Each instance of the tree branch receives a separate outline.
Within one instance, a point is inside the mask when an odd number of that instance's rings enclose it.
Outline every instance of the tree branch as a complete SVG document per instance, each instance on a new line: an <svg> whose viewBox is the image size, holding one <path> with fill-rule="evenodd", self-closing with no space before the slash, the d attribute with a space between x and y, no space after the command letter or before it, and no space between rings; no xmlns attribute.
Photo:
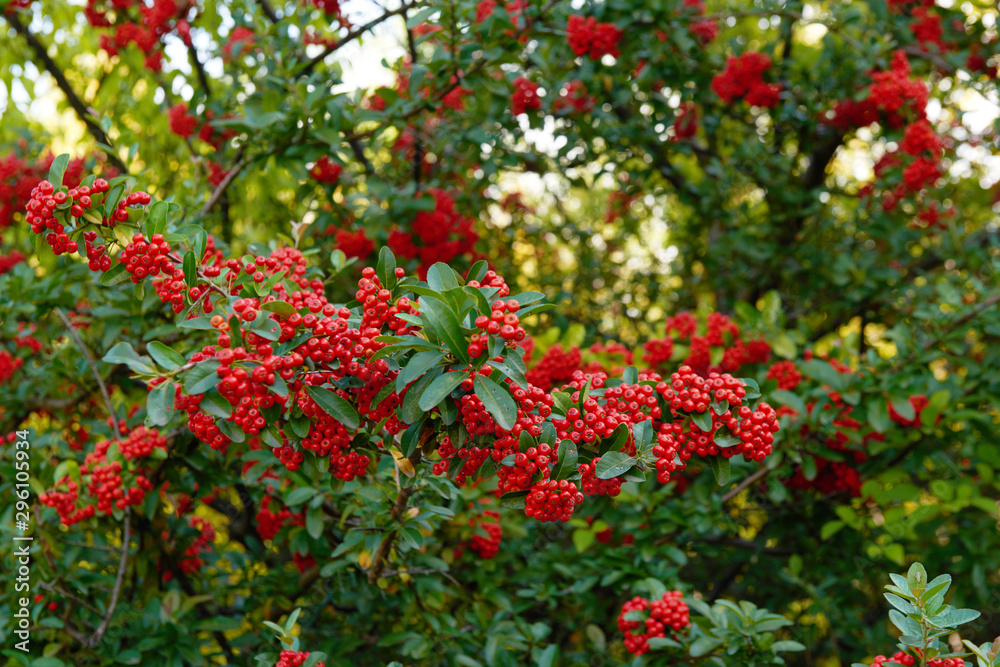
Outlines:
<svg viewBox="0 0 1000 667"><path fill-rule="evenodd" d="M92 647L98 644L106 631L117 605L126 569L129 546L130 530L131 508L126 508L125 513L123 531L123 540L120 561L111 599L104 617L101 623L87 641L87 645Z"/></svg>
<svg viewBox="0 0 1000 667"><path fill-rule="evenodd" d="M71 322L61 308L56 307L54 310L67 327L69 334L83 355L93 374L98 384L105 402L109 415L113 422L113 433L116 441L120 443L119 430L119 423L106 386L99 372L95 362L89 351L80 338Z"/></svg>
<svg viewBox="0 0 1000 667"><path fill-rule="evenodd" d="M420 3L417 2L404 2L400 7L386 12L381 16L351 30L334 44L327 47L319 54L310 60L296 73L300 75L308 75L327 57L343 46L392 17L405 14L411 8Z"/></svg>
<svg viewBox="0 0 1000 667"><path fill-rule="evenodd" d="M18 34L22 35L50 75L55 79L57 85L66 97L68 102L79 118L86 126L88 130L98 143L111 147L112 143L106 133L95 120L81 99L73 89L62 70L54 60L49 56L46 48L36 36L31 32L16 13L6 13L5 18ZM107 153L109 159L115 167L124 173L128 173L128 168L117 154L112 151Z"/></svg>

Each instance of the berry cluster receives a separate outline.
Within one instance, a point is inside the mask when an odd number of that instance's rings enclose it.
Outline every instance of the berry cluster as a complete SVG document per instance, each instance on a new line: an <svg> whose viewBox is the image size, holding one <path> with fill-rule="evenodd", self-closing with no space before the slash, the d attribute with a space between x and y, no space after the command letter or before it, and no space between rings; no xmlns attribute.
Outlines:
<svg viewBox="0 0 1000 667"><path fill-rule="evenodd" d="M125 266L133 283L139 283L148 276L158 276L161 272L166 275L173 275L175 266L169 255L171 250L170 246L164 239L163 234L153 234L147 242L143 234L137 234L132 237L132 241L121 251L118 258Z"/></svg>
<svg viewBox="0 0 1000 667"><path fill-rule="evenodd" d="M519 76L512 82L513 90L511 97L511 110L515 116L531 111L537 110L541 108L541 99L538 92L539 88L538 84L523 76Z"/></svg>
<svg viewBox="0 0 1000 667"><path fill-rule="evenodd" d="M301 667L309 657L310 652L303 652L287 650L282 650L276 667ZM324 663L321 661L316 663L315 667L325 667Z"/></svg>
<svg viewBox="0 0 1000 667"><path fill-rule="evenodd" d="M777 105L782 88L781 84L768 84L763 81L763 75L772 65L771 59L765 54L749 50L739 56L729 56L725 69L713 77L711 88L724 103L731 104L742 97L750 105L769 108Z"/></svg>
<svg viewBox="0 0 1000 667"><path fill-rule="evenodd" d="M618 45L624 32L614 24L609 22L599 22L593 17L586 18L574 14L569 17L566 25L567 39L570 47L577 56L589 55L592 60L600 60L605 54L616 58L620 55Z"/></svg>
<svg viewBox="0 0 1000 667"><path fill-rule="evenodd" d="M395 254L404 258L415 258L419 260L418 274L425 278L427 270L436 262L447 263L462 255L471 255L480 235L475 231L473 219L459 214L452 196L440 188L428 188L427 193L434 199L434 208L430 211L418 211L409 227L409 231L394 229L389 234L387 244Z"/></svg>
<svg viewBox="0 0 1000 667"><path fill-rule="evenodd" d="M329 184L334 185L338 183L341 174L343 170L342 166L330 160L328 156L324 155L318 159L310 170L310 176L319 183Z"/></svg>
<svg viewBox="0 0 1000 667"><path fill-rule="evenodd" d="M575 483L567 480L542 480L532 485L526 500L525 515L543 522L560 521L569 521L576 505L583 501L583 494L579 492Z"/></svg>
<svg viewBox="0 0 1000 667"><path fill-rule="evenodd" d="M894 663L906 667L912 667L918 663L917 658L902 651L899 651L891 656L877 655L873 660L870 667L883 667L884 664L890 666ZM934 658L927 661L927 667L964 667L965 661L961 658Z"/></svg>
<svg viewBox="0 0 1000 667"><path fill-rule="evenodd" d="M683 311L666 319L666 337L662 339L650 339L645 343L643 360L653 368L662 369L672 359L681 342L686 345L688 353L682 362L703 376L711 372L737 373L746 365L767 362L771 354L771 346L762 339L744 339L738 326L728 316L715 312L709 313L704 320L704 333L699 336L699 319L690 313Z"/></svg>
<svg viewBox="0 0 1000 667"><path fill-rule="evenodd" d="M146 477L142 468L130 465L152 456L155 449L166 449L166 439L156 430L139 426L118 444L118 451L128 464L124 467L119 460L108 460L108 452L114 441L106 440L97 442L93 451L88 453L80 470L81 482L86 487L90 502L78 507L80 485L68 476L56 481L55 489L39 495L40 502L44 505L55 508L63 524L70 525L99 514L104 515L110 514L115 510L141 504L153 485Z"/></svg>
<svg viewBox="0 0 1000 667"><path fill-rule="evenodd" d="M689 609L679 590L665 592L659 600L648 600L638 596L624 603L618 618L618 628L624 635L625 648L634 655L641 655L649 651L649 640L653 638L664 638L669 630L675 637L690 626ZM645 620L632 620L632 616L638 615L648 610L648 615Z"/></svg>
<svg viewBox="0 0 1000 667"><path fill-rule="evenodd" d="M475 527L476 531L472 536L469 543L469 548L481 558L487 560L491 559L498 553L502 537L502 531L499 521L501 516L497 511L485 510L479 520L469 519L469 525ZM487 535L482 535L479 531L483 531Z"/></svg>

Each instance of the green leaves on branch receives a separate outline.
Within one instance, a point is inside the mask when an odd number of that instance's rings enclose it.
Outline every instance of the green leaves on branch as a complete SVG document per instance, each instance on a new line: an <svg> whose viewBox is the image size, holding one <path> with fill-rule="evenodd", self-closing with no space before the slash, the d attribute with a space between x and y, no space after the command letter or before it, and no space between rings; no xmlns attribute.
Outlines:
<svg viewBox="0 0 1000 667"><path fill-rule="evenodd" d="M488 377L477 374L474 380L474 387L476 395L483 403L486 409L500 426L505 430L512 430L516 422L517 406L510 393Z"/></svg>
<svg viewBox="0 0 1000 667"><path fill-rule="evenodd" d="M322 387L310 387L306 387L306 392L317 404L325 412L339 421L350 429L356 429L360 424L360 416L354 407L345 399L332 390Z"/></svg>

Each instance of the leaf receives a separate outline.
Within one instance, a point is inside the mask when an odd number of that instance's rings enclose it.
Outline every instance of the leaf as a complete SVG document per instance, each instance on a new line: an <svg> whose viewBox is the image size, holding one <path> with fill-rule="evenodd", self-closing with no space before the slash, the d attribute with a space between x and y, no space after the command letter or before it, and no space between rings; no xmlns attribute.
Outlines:
<svg viewBox="0 0 1000 667"><path fill-rule="evenodd" d="M407 428L402 435L400 441L400 445L403 456L408 458L414 453L419 442L419 435L425 421L421 419Z"/></svg>
<svg viewBox="0 0 1000 667"><path fill-rule="evenodd" d="M706 410L703 412L696 412L691 415L692 419L697 426L706 434L711 432L713 423L713 419L710 411Z"/></svg>
<svg viewBox="0 0 1000 667"><path fill-rule="evenodd" d="M526 499L529 493L529 490L522 490L524 491L519 491L507 493L501 496L500 501L500 507L507 509L524 509L526 506Z"/></svg>
<svg viewBox="0 0 1000 667"><path fill-rule="evenodd" d="M808 413L804 400L795 393L785 390L776 390L769 393L769 398L790 408L796 412L801 417L806 417Z"/></svg>
<svg viewBox="0 0 1000 667"><path fill-rule="evenodd" d="M261 305L261 309L267 311L272 312L282 317L288 317L296 313L296 310L292 304L279 300L267 302Z"/></svg>
<svg viewBox="0 0 1000 667"><path fill-rule="evenodd" d="M572 536L572 540L578 553L583 553L594 541L596 536L593 530L580 528L573 531Z"/></svg>
<svg viewBox="0 0 1000 667"><path fill-rule="evenodd" d="M784 651L804 651L806 647L802 643L791 640L780 640L771 645L770 649L775 652Z"/></svg>
<svg viewBox="0 0 1000 667"><path fill-rule="evenodd" d="M716 480L719 486L723 486L729 483L730 477L730 460L720 456L714 456L709 458L709 463Z"/></svg>
<svg viewBox="0 0 1000 667"><path fill-rule="evenodd" d="M113 266L110 270L103 274L100 279L101 284L105 286L112 286L126 281L129 277L124 263L119 262Z"/></svg>
<svg viewBox="0 0 1000 667"><path fill-rule="evenodd" d="M185 253L183 260L183 269L185 281L188 285L194 285L197 280L197 261L193 252L190 250Z"/></svg>
<svg viewBox="0 0 1000 667"><path fill-rule="evenodd" d="M162 426L169 423L171 413L174 407L174 400L175 394L172 383L168 382L164 382L149 392L146 403L147 413L150 422L157 426Z"/></svg>
<svg viewBox="0 0 1000 667"><path fill-rule="evenodd" d="M393 253L388 247L383 246L380 250L376 267L376 275L384 289L392 290L396 283L397 279L395 275L396 267L396 261Z"/></svg>
<svg viewBox="0 0 1000 667"><path fill-rule="evenodd" d="M915 420L916 414L914 407L908 397L895 397L890 400L895 411L905 420Z"/></svg>
<svg viewBox="0 0 1000 667"><path fill-rule="evenodd" d="M137 373L156 374L156 369L150 361L149 357L141 356L135 351L130 343L126 342L119 342L108 351L104 356L102 360L108 363L117 364L124 364Z"/></svg>
<svg viewBox="0 0 1000 667"><path fill-rule="evenodd" d="M722 644L722 640L712 637L707 636L699 638L692 643L689 648L689 654L693 657L698 657L710 653Z"/></svg>
<svg viewBox="0 0 1000 667"><path fill-rule="evenodd" d="M623 452L609 452L600 458L596 466L596 477L600 479L611 479L624 473L637 463L636 459Z"/></svg>
<svg viewBox="0 0 1000 667"><path fill-rule="evenodd" d="M168 370L175 370L186 363L184 356L159 341L152 341L147 346L147 350L154 361L162 367Z"/></svg>
<svg viewBox="0 0 1000 667"><path fill-rule="evenodd" d="M441 262L437 262L428 269L426 282L431 289L437 292L443 292L461 286L461 279L449 265Z"/></svg>
<svg viewBox="0 0 1000 667"><path fill-rule="evenodd" d="M422 321L441 339L452 354L464 363L469 363L468 350L468 344L456 314L443 302L433 298L424 297L419 300L419 307Z"/></svg>
<svg viewBox="0 0 1000 667"><path fill-rule="evenodd" d="M558 481L560 480L567 479L578 472L577 466L578 462L578 453L577 446L572 440L566 439L561 442L558 449L557 459L551 473L551 479Z"/></svg>
<svg viewBox="0 0 1000 667"><path fill-rule="evenodd" d="M216 370L221 366L219 361L213 359L196 365L190 370L185 373L183 384L184 392L189 395L194 395L201 394L216 386L219 380Z"/></svg>
<svg viewBox="0 0 1000 667"><path fill-rule="evenodd" d="M360 423L360 417L357 411L348 401L328 388L308 386L306 390L307 394L328 414L332 416L350 429L357 429Z"/></svg>
<svg viewBox="0 0 1000 667"><path fill-rule="evenodd" d="M634 366L628 366L623 373L622 379L625 384L635 385L638 381L638 369Z"/></svg>
<svg viewBox="0 0 1000 667"><path fill-rule="evenodd" d="M508 431L512 429L516 422L517 408L513 396L488 377L477 374L474 380L474 386L477 397L483 402L484 406L493 417L501 428Z"/></svg>
<svg viewBox="0 0 1000 667"><path fill-rule="evenodd" d="M318 491L316 489L309 487L297 487L284 496L283 503L290 507L300 505L317 495Z"/></svg>
<svg viewBox="0 0 1000 667"><path fill-rule="evenodd" d="M808 376L829 385L832 388L839 391L845 389L847 385L847 376L840 373L827 362L819 359L811 360L798 363L799 370Z"/></svg>
<svg viewBox="0 0 1000 667"><path fill-rule="evenodd" d="M314 507L310 507L306 514L306 528L309 535L315 539L318 539L322 536L324 519L322 507L318 506Z"/></svg>
<svg viewBox="0 0 1000 667"><path fill-rule="evenodd" d="M435 378L419 398L418 405L423 411L429 411L435 408L451 394L467 377L466 373L457 371L444 373Z"/></svg>
<svg viewBox="0 0 1000 667"><path fill-rule="evenodd" d="M869 425L878 433L885 433L890 426L890 419L885 401L879 396L874 396L868 405L867 416Z"/></svg>
<svg viewBox="0 0 1000 667"><path fill-rule="evenodd" d="M61 154L53 160L48 173L47 180L58 189L63 183L63 178L69 162L70 156L67 154Z"/></svg>
<svg viewBox="0 0 1000 667"><path fill-rule="evenodd" d="M400 371L395 382L396 391L400 392L408 385L423 375L430 369L444 359L445 353L431 350L418 352L412 356L405 366Z"/></svg>

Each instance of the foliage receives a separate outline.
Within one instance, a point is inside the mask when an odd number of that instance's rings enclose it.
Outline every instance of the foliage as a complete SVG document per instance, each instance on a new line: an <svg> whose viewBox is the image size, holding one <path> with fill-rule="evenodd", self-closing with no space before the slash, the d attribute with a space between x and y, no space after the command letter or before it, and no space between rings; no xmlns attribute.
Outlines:
<svg viewBox="0 0 1000 667"><path fill-rule="evenodd" d="M883 599L913 665L955 658L963 640L981 667L997 665L996 624L1000 366L995 118L985 123L970 105L997 97L998 13L992 2L606 0L602 2L423 0L383 6L356 1L0 2L0 437L4 563L16 568L15 520L28 511L33 539L30 595L4 583L0 651L10 665L211 664L301 665L851 664L884 648ZM986 610L982 615L944 605L949 575L929 581L921 563L973 584L953 592L954 604ZM21 607L30 615L31 656L15 648Z"/></svg>

